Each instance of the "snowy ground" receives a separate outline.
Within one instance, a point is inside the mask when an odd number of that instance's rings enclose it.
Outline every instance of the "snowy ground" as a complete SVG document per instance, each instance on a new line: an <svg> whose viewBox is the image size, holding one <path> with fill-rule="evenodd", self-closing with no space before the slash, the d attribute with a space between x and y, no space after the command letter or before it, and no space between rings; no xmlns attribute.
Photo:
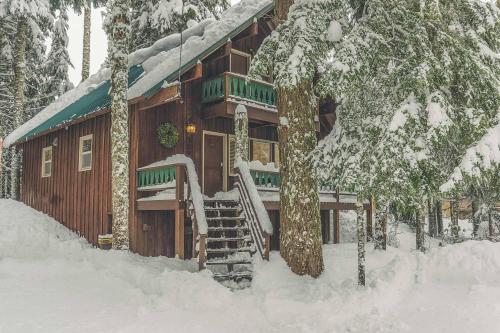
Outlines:
<svg viewBox="0 0 500 333"><path fill-rule="evenodd" d="M292 275L278 255L273 252L270 263L258 262L253 287L242 291L232 292L212 280L207 272L193 272L194 264L171 259L142 257L126 253L100 251L91 247L48 217L13 201L0 200L0 332L192 332L455 332L500 332L500 243L472 241L440 249L432 242L430 254L420 256L412 249L414 242L413 235L403 230L400 249L391 248L385 253L375 253L369 244L367 286L363 289L356 288L356 247L352 244L328 245L324 247L326 271L318 280Z"/></svg>

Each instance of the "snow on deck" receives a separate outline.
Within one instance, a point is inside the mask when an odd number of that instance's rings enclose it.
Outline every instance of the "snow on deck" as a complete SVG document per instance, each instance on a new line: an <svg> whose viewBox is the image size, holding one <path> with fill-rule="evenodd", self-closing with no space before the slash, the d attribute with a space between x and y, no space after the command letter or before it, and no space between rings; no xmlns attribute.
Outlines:
<svg viewBox="0 0 500 333"><path fill-rule="evenodd" d="M356 244L327 245L323 247L326 270L318 279L294 275L276 252L272 252L270 262L256 261L254 282L249 289L233 292L211 279L209 271L196 272L197 262L174 259L143 257L126 252L100 250L92 247L49 217L12 200L0 200L0 332L166 332L234 332L236 327L238 332L316 332L419 333L424 332L485 333L500 332L500 322L496 319L500 314L500 244L486 241L471 241L443 248L433 245L429 254L423 255L413 251L414 235L402 227L401 249L389 248L387 252L375 252L368 244L367 259L367 288L359 289L356 285Z"/></svg>

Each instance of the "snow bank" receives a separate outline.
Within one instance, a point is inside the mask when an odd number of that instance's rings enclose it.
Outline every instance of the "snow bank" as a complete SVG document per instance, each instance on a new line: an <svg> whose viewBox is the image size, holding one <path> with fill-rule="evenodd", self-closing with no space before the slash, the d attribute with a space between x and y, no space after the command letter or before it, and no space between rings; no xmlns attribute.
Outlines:
<svg viewBox="0 0 500 333"><path fill-rule="evenodd" d="M270 262L256 260L254 281L249 289L232 292L213 280L208 271L196 272L197 262L173 259L142 257L123 251L102 251L92 247L52 219L15 201L0 199L0 332L165 332L234 332L236 326L240 333L260 332L321 333L332 332L415 333L426 332L483 333L500 332L499 314L500 284L500 243L472 241L442 248L433 247L427 256L412 250L415 236L403 227L400 249L389 248L387 252L375 251L367 245L367 288L356 287L356 244L340 244L323 246L325 271L318 279L292 274L277 252L272 252Z"/></svg>
<svg viewBox="0 0 500 333"><path fill-rule="evenodd" d="M133 86L129 90L129 100L141 96L145 93L152 87L174 73L179 69L179 65L184 66L197 57L201 57L205 51L223 39L247 20L273 2L269 0L244 0L230 8L222 14L221 19L206 26L203 36L194 36L187 38L185 43L182 46L182 56L180 53L180 48L175 48L161 54L154 58L150 59L143 64L143 67L146 72L144 76Z"/></svg>

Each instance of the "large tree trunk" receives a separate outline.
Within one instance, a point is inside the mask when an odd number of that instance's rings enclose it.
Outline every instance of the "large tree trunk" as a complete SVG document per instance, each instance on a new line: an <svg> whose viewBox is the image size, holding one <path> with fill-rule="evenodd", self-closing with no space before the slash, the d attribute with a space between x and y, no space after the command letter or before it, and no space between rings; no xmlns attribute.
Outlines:
<svg viewBox="0 0 500 333"><path fill-rule="evenodd" d="M365 214L364 213L363 203L363 199L358 195L356 206L357 218L357 226L358 248L358 285L365 286L365 250L366 234L365 230L366 226L364 219Z"/></svg>
<svg viewBox="0 0 500 333"><path fill-rule="evenodd" d="M375 240L374 248L378 250L386 250L387 240L387 228L388 210L388 206L384 204L381 204L380 207L376 207L375 222L375 229L374 242Z"/></svg>
<svg viewBox="0 0 500 333"><path fill-rule="evenodd" d="M451 234L454 242L457 242L459 238L459 225L458 221L459 217L459 203L458 199L454 199L450 202L451 210Z"/></svg>
<svg viewBox="0 0 500 333"><path fill-rule="evenodd" d="M24 108L25 98L25 56L28 28L27 20L25 18L21 18L18 23L14 57L15 55L15 69L14 67L15 81L14 108L14 120L13 129L18 127L24 122L25 112ZM20 160L21 152L19 152L14 144L11 148L11 152L10 156L11 160L11 166L10 179L11 183L10 188L10 198L17 200L19 197L19 181L21 158Z"/></svg>
<svg viewBox="0 0 500 333"><path fill-rule="evenodd" d="M129 243L129 229L128 225L129 203L129 140L128 117L128 101L127 97L128 81L128 52L129 16L130 0L110 0L108 3L108 13L112 13L111 37L113 45L111 56L112 75L111 78L111 96L112 102L111 113L112 123L111 127L112 161L112 199L113 221L113 248L118 249L128 249Z"/></svg>
<svg viewBox="0 0 500 333"><path fill-rule="evenodd" d="M317 100L313 93L313 81L304 81L296 86L290 87L278 87L277 91L278 101L278 114L280 121L278 129L281 159L280 171L281 175L280 196L280 253L295 274L317 276L323 272L322 244L318 186L315 170L309 161L308 156L316 146L315 118L317 105ZM286 18L289 8L293 1L289 0L276 0L276 10L278 21L282 22Z"/></svg>
<svg viewBox="0 0 500 333"><path fill-rule="evenodd" d="M84 9L84 15L83 38L83 43L82 66L82 81L84 81L89 77L90 69L90 46L91 24L91 9L92 5L90 0L88 0Z"/></svg>

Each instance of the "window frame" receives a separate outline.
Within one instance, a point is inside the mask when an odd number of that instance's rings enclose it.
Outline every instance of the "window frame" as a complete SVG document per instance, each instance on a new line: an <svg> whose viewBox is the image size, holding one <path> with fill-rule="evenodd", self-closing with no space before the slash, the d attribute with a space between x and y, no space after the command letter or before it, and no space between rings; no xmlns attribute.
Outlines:
<svg viewBox="0 0 500 333"><path fill-rule="evenodd" d="M41 176L42 178L46 178L51 177L52 173L53 165L53 148L52 146L49 146L42 148L42 154L41 163L42 161L41 170ZM45 153L46 151L50 151L50 160L45 160ZM45 165L50 164L50 173L46 174L47 169Z"/></svg>
<svg viewBox="0 0 500 333"><path fill-rule="evenodd" d="M275 157L278 157L278 165L280 160L279 151L279 142L270 140L254 138L249 137L249 161L253 160L254 147L252 143L257 142L270 144L270 158L269 162L270 162L274 163L276 167L280 167L275 163L277 162L277 158Z"/></svg>
<svg viewBox="0 0 500 333"><path fill-rule="evenodd" d="M93 134L91 134L84 136L80 137L79 144L79 166L78 171L81 172L88 171L92 170L93 154ZM88 140L92 141L91 142L91 146L90 151L87 152L83 152L83 143ZM83 164L83 156L85 155L90 155L90 164L89 166L84 168L82 164Z"/></svg>

